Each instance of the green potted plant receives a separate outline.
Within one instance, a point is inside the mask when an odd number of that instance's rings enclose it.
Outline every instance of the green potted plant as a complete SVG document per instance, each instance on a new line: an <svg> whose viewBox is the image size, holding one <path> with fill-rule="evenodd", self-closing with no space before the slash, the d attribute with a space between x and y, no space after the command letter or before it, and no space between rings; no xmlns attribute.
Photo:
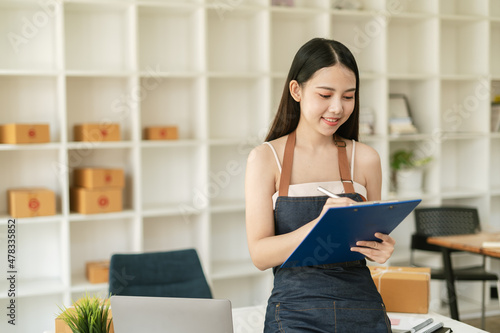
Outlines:
<svg viewBox="0 0 500 333"><path fill-rule="evenodd" d="M394 152L391 156L391 168L394 172L395 176L395 182L398 194L407 196L418 195L422 193L422 188L424 171L424 167L428 165L432 161L432 157L428 156L419 158L415 156L415 152L412 150L406 149L402 149Z"/></svg>
<svg viewBox="0 0 500 333"><path fill-rule="evenodd" d="M60 318L69 328L74 333L113 333L111 312L109 302L105 299L100 298L86 294L86 295L74 303L73 307L60 309L61 313L58 318Z"/></svg>

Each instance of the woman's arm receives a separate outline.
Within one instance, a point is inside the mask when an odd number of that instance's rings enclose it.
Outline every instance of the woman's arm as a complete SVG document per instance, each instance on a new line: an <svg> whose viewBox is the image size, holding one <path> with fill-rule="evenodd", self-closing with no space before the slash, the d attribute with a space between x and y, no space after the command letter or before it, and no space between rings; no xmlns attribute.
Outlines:
<svg viewBox="0 0 500 333"><path fill-rule="evenodd" d="M356 150L356 163L355 170L361 173L359 177L363 178L366 185L367 193L367 201L373 201L380 200L381 196L382 176L380 159L378 153L372 148L363 144L357 143ZM385 263L390 257L394 251L395 240L391 236L376 232L375 237L381 239L381 242L373 241L359 241L356 243L357 247L350 248L351 250L364 254L368 259L381 264Z"/></svg>
<svg viewBox="0 0 500 333"><path fill-rule="evenodd" d="M246 211L246 224L247 238L250 254L253 262L256 267L263 270L282 264L302 241L328 208L336 206L344 206L353 201L347 198L329 199L325 205L322 212L317 218L294 231L283 235L275 235L274 215L272 197L276 190L276 182L279 175L273 153L266 145L259 145L249 155L246 170L245 189Z"/></svg>

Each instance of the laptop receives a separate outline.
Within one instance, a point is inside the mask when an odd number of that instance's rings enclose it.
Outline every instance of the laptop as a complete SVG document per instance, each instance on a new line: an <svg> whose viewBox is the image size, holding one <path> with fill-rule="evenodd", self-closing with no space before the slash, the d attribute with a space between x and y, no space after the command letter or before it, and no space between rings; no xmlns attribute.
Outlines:
<svg viewBox="0 0 500 333"><path fill-rule="evenodd" d="M157 297L122 296L111 296L110 300L112 312L114 329L115 333L159 332L180 333L233 333L232 312L230 301L225 299L207 299L185 298Z"/></svg>

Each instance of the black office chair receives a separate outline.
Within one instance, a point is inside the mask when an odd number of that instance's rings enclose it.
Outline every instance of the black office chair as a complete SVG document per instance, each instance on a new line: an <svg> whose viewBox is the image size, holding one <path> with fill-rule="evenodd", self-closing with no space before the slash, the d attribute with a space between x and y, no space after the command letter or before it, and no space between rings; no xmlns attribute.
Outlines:
<svg viewBox="0 0 500 333"><path fill-rule="evenodd" d="M415 263L414 256L414 250L420 250L437 252L441 252L441 247L427 243L427 237L434 236L446 236L476 233L480 231L480 224L477 209L465 207L436 207L434 208L419 208L415 210L416 233L412 235L411 246L410 264L414 266L419 266ZM485 295L486 281L497 281L498 275L485 271L485 256L483 256L482 265L473 267L461 268L454 268L453 273L456 281L483 281L482 305L481 309L482 319L482 326L484 329L485 321ZM441 280L445 280L445 271L441 268L431 268L431 279ZM451 304L450 294L448 300Z"/></svg>
<svg viewBox="0 0 500 333"><path fill-rule="evenodd" d="M205 298L212 298L212 294L204 274L199 258L195 249L188 249L164 252L155 252L135 254L113 254L110 261L109 286L109 294L114 295L141 296L168 297Z"/></svg>

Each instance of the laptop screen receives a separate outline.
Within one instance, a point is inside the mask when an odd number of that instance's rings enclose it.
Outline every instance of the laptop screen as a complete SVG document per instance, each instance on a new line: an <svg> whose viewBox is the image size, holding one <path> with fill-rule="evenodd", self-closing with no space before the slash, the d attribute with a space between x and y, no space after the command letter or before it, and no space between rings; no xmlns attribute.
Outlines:
<svg viewBox="0 0 500 333"><path fill-rule="evenodd" d="M233 333L232 313L230 301L225 299L206 299L184 298L156 297L121 296L112 296L110 299L113 319L114 333L160 332L191 333L197 333L201 332L210 333Z"/></svg>

